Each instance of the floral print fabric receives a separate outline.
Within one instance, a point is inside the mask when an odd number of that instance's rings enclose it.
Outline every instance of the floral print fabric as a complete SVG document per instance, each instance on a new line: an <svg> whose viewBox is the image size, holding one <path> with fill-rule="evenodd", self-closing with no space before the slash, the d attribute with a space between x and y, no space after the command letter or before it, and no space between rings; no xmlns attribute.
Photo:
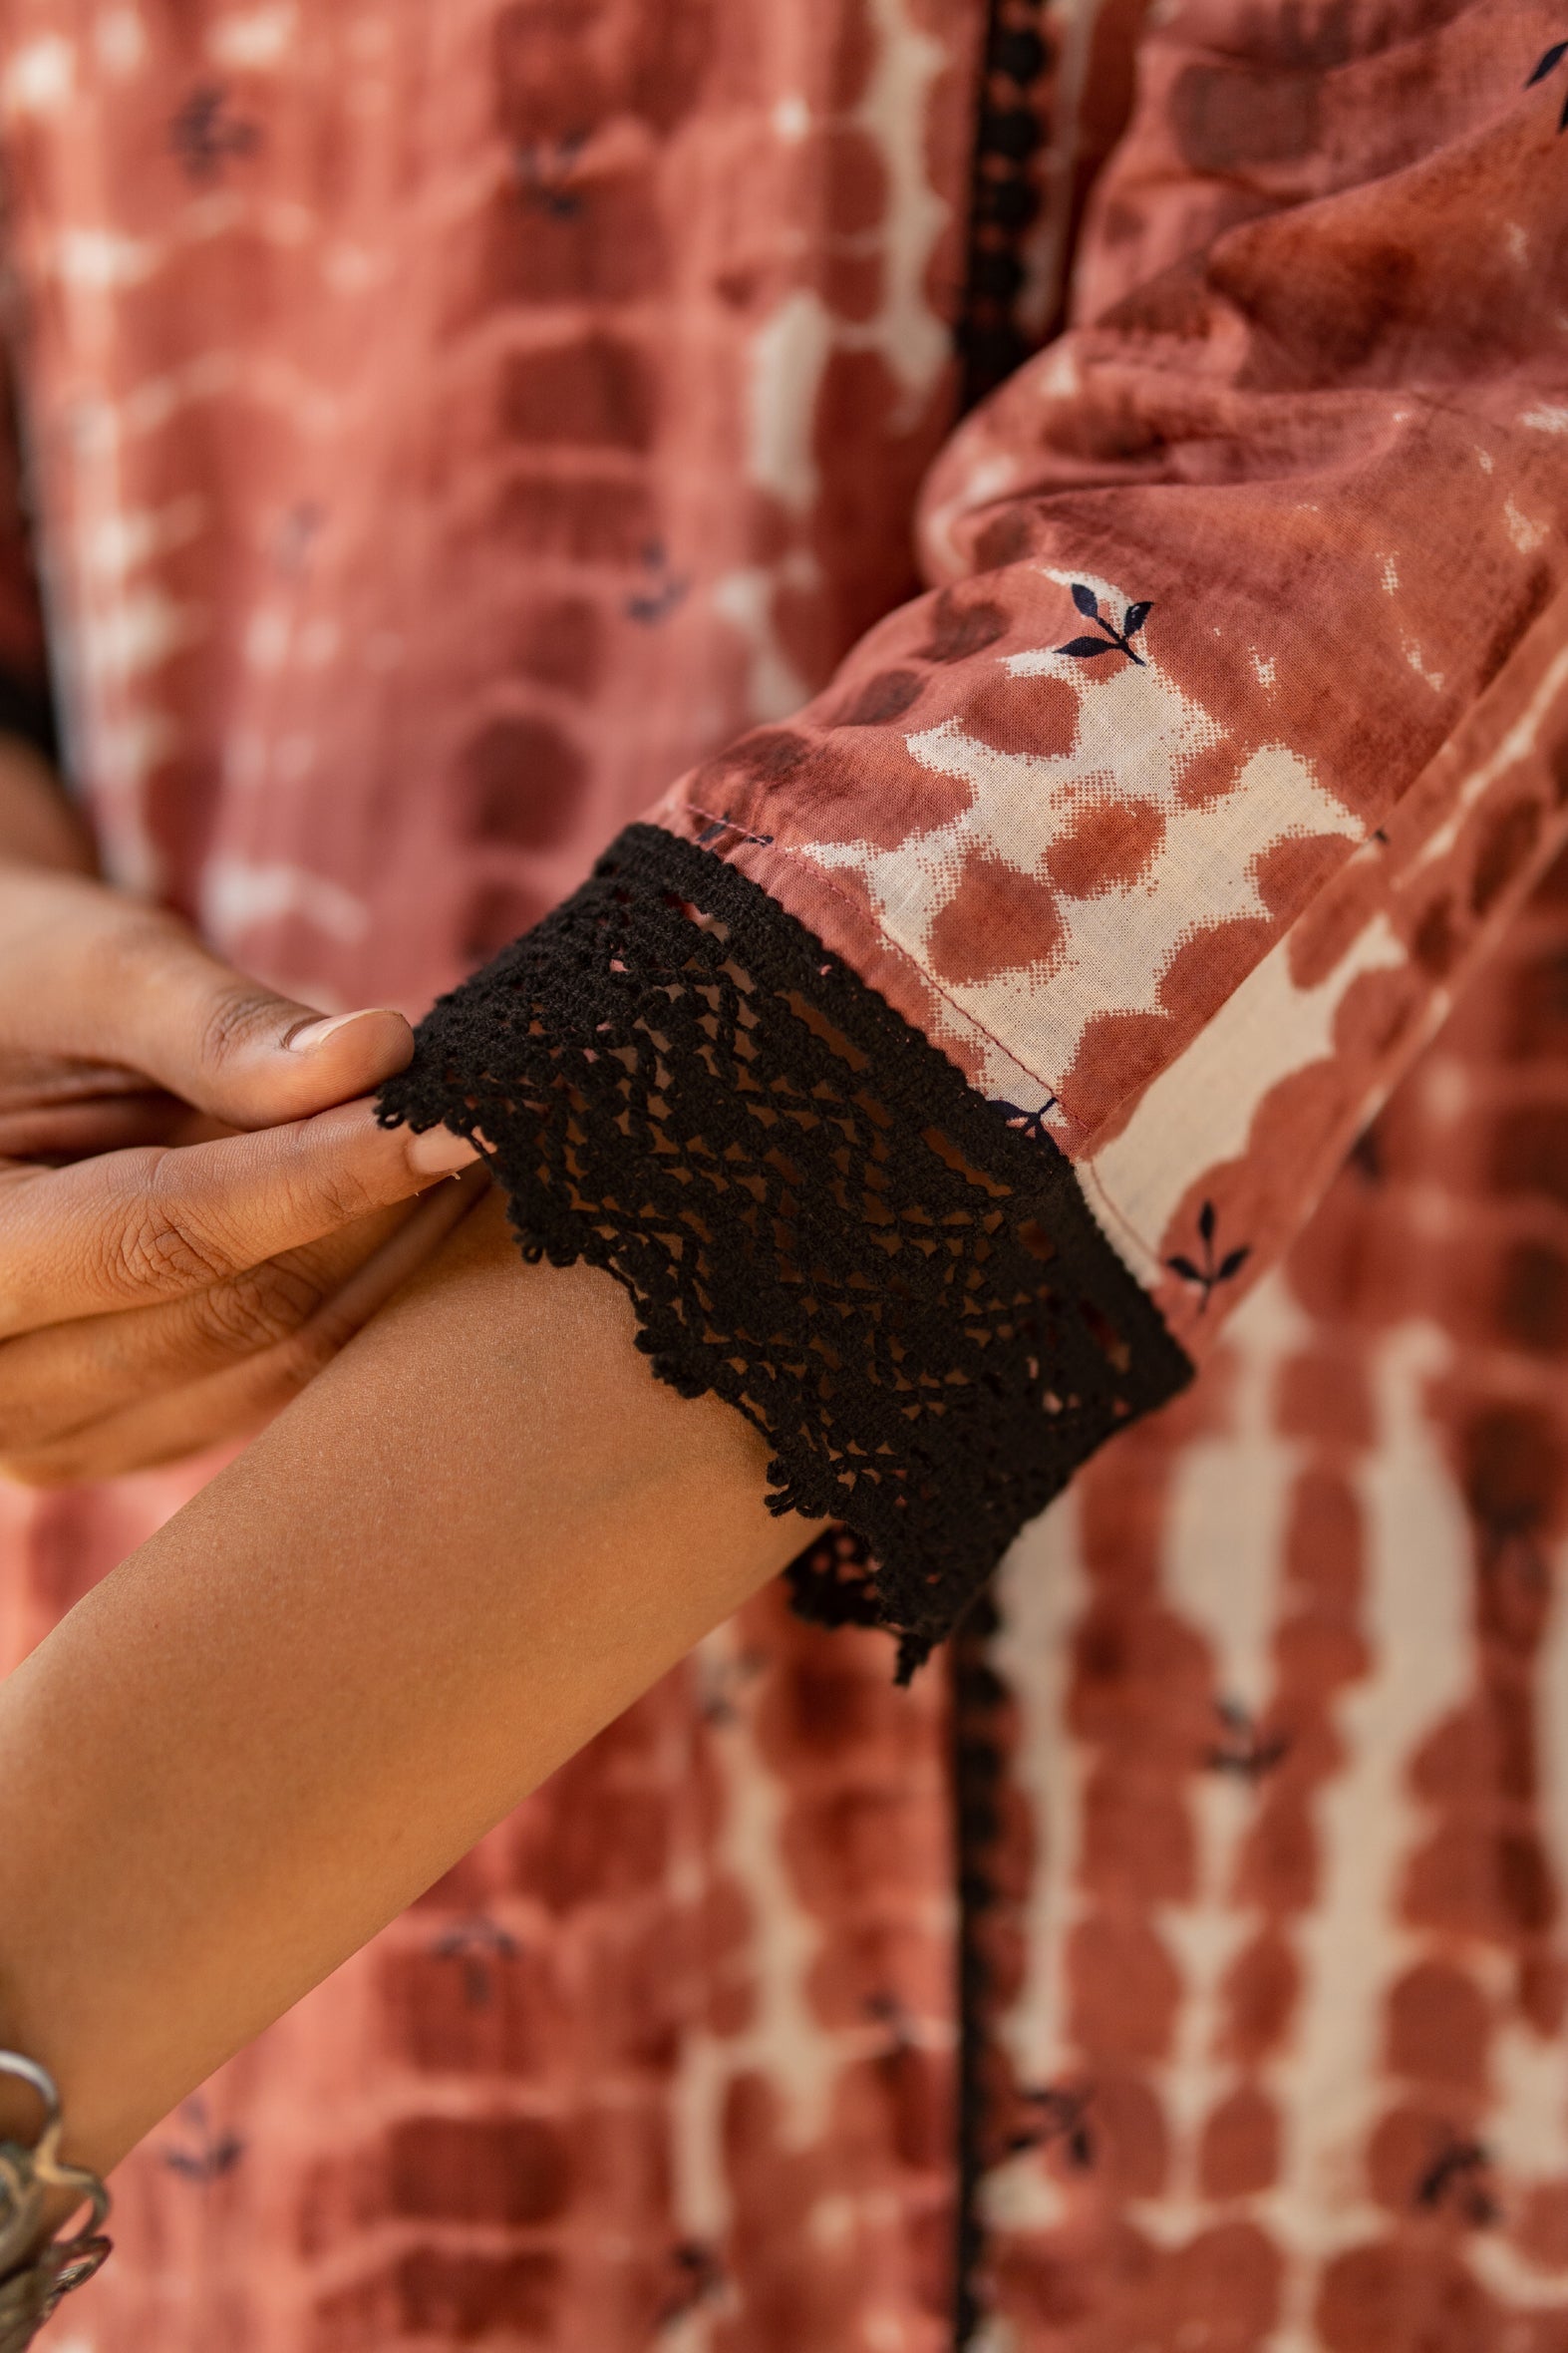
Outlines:
<svg viewBox="0 0 1568 2353"><path fill-rule="evenodd" d="M1549 758L1562 733L1563 410L1554 397L1568 356L1550 278L1531 269L1567 227L1548 21L1480 7L1333 19L1312 41L1295 16L1178 9L1146 38L1144 105L1098 193L1080 297L1105 306L1023 368L953 437L923 505L926 569L949 585L879 626L800 719L733 746L673 793L664 813L772 887L947 1047L985 1092L1041 1118L1087 1172L1114 1234L1190 1346L1202 1341L1216 1284L1260 1275L1313 1201L1367 1112L1564 833ZM1246 1160L1245 1262L1193 1253L1218 1211L1217 1138ZM1254 154L1247 142L1291 104L1312 114ZM1302 1073L1333 1055L1340 1068L1308 1110ZM1202 1089L1207 1067L1223 1069L1224 1116Z"/></svg>

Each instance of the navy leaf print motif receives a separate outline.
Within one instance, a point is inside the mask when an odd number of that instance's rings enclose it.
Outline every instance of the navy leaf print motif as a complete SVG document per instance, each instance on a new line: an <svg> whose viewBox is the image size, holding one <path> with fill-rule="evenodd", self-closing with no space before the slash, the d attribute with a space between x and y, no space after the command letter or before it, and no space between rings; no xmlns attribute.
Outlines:
<svg viewBox="0 0 1568 2353"><path fill-rule="evenodd" d="M685 599L691 584L689 576L672 573L663 541L653 540L645 546L641 560L650 585L645 591L635 591L626 597L624 609L628 617L648 626L656 625L668 617Z"/></svg>
<svg viewBox="0 0 1568 2353"><path fill-rule="evenodd" d="M1568 54L1568 39L1557 43L1546 50L1528 77L1524 87L1530 89L1548 77ZM1557 125L1559 136L1568 128L1568 95L1565 95Z"/></svg>
<svg viewBox="0 0 1568 2353"><path fill-rule="evenodd" d="M1206 1311L1212 1291L1219 1285L1234 1279L1251 1255L1250 1244L1234 1246L1216 1261L1213 1245L1216 1226L1216 1215L1212 1201L1204 1200L1197 1221L1203 1252L1201 1263L1184 1254L1171 1255L1165 1262L1172 1272L1201 1290L1199 1313Z"/></svg>
<svg viewBox="0 0 1568 2353"><path fill-rule="evenodd" d="M190 2130L189 2144L166 2146L158 2152L165 2168L184 2179L204 2186L232 2172L244 2153L244 2142L236 2133L217 2131L211 2124L202 2096L194 2095L181 2105L178 2118Z"/></svg>
<svg viewBox="0 0 1568 2353"><path fill-rule="evenodd" d="M724 2283L723 2265L712 2247L700 2241L690 2240L678 2243L672 2250L670 2262L678 2283L669 2299L658 2313L656 2325L660 2333L685 2317L718 2292Z"/></svg>
<svg viewBox="0 0 1568 2353"><path fill-rule="evenodd" d="M1263 1733L1246 1708L1231 1699L1220 1699L1214 1704L1224 1730L1223 1739L1208 1749L1205 1760L1207 1770L1234 1775L1253 1785L1281 1764L1292 1746L1288 1735L1279 1731Z"/></svg>
<svg viewBox="0 0 1568 2353"><path fill-rule="evenodd" d="M582 198L571 183L589 135L583 130L566 132L551 148L542 141L525 142L514 152L513 165L518 192L524 202L558 219L571 218L582 210Z"/></svg>
<svg viewBox="0 0 1568 2353"><path fill-rule="evenodd" d="M1058 1097L1052 1093L1038 1111L1031 1112L1004 1099L990 1099L993 1105L1003 1116L1007 1124L1031 1142L1054 1142L1047 1121L1049 1113L1057 1106Z"/></svg>
<svg viewBox="0 0 1568 2353"><path fill-rule="evenodd" d="M169 145L191 180L203 183L218 177L227 162L252 155L260 145L261 133L257 124L233 117L228 93L220 84L199 84L176 112L169 126Z"/></svg>
<svg viewBox="0 0 1568 2353"><path fill-rule="evenodd" d="M1118 629L1100 611L1098 597L1086 583L1074 582L1071 589L1074 604L1081 614L1094 621L1102 634L1098 637L1081 635L1053 649L1077 659L1091 659L1109 652L1119 651L1137 666L1146 666L1144 658L1135 651L1130 641L1142 628L1152 608L1152 600L1139 600L1128 605Z"/></svg>
<svg viewBox="0 0 1568 2353"><path fill-rule="evenodd" d="M1086 2170L1094 2164L1095 2149L1088 2116L1094 2097L1093 2087L1081 2090L1061 2086L1025 2087L1018 2097L1031 2120L1009 2139L1009 2149L1017 2154L1055 2142L1063 2143L1070 2163L1076 2170Z"/></svg>
<svg viewBox="0 0 1568 2353"><path fill-rule="evenodd" d="M1500 2208L1485 2180L1493 2161L1482 2144L1444 2130L1440 2147L1413 2186L1413 2201L1417 2206L1432 2208L1446 2204L1456 2209L1463 2221L1474 2227L1486 2227L1500 2219Z"/></svg>
<svg viewBox="0 0 1568 2353"><path fill-rule="evenodd" d="M493 1963L516 1957L520 1949L515 1938L485 1916L460 1924L442 1936L433 1947L437 1957L458 1960L462 1968L465 2004L471 2008L485 2007L490 2000Z"/></svg>

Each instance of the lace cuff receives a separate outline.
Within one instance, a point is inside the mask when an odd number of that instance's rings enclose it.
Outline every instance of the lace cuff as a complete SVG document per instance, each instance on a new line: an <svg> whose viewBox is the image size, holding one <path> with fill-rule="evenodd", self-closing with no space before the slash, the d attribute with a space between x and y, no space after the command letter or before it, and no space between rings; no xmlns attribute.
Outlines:
<svg viewBox="0 0 1568 2353"><path fill-rule="evenodd" d="M630 1292L652 1369L684 1395L719 1394L769 1439L770 1509L832 1519L841 1531L808 1546L790 1572L796 1606L821 1620L874 1619L899 1634L902 1681L952 1627L1018 1529L1044 1508L1107 1434L1183 1386L1191 1367L1085 1207L1070 1165L1049 1139L1022 1135L928 1042L759 886L718 858L650 825L624 831L582 888L433 1009L419 1028L414 1062L382 1091L382 1122L483 1135L526 1257L602 1266Z"/></svg>

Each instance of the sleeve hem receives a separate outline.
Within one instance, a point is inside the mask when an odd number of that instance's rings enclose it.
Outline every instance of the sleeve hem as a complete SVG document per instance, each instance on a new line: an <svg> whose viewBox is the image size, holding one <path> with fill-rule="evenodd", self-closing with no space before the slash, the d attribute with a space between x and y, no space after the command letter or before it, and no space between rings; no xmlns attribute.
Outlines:
<svg viewBox="0 0 1568 2353"><path fill-rule="evenodd" d="M579 891L433 1010L419 1029L415 1061L382 1092L383 1123L450 1127L486 1144L525 1257L599 1265L629 1291L653 1371L684 1395L719 1394L770 1441L770 1508L835 1523L790 1572L795 1605L816 1619L881 1622L898 1636L901 1679L950 1631L1008 1544L1108 1435L1184 1386L1192 1367L1094 1219L1069 1163L1046 1134L1022 1134L937 1049L759 885L719 858L653 825L626 830Z"/></svg>

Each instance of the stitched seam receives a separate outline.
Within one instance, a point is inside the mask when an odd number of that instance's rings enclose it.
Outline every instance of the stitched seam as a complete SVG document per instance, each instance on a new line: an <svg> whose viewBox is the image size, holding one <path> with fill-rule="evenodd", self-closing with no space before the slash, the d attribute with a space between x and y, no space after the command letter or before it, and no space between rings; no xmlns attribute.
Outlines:
<svg viewBox="0 0 1568 2353"><path fill-rule="evenodd" d="M1017 1068L1056 1099L1056 1107L1082 1138L1092 1133L1062 1101L1056 1081L1041 1074L953 998L946 987L905 946L890 935L875 917L867 918L863 907L851 898L826 870L811 864L811 876L862 925L868 922L878 943L904 963L950 1008L958 1025L987 1040ZM775 854L803 868L805 860L800 851L772 838L766 840L692 801L681 805L712 823L722 823L752 845L765 847ZM730 863L722 850L710 851Z"/></svg>

